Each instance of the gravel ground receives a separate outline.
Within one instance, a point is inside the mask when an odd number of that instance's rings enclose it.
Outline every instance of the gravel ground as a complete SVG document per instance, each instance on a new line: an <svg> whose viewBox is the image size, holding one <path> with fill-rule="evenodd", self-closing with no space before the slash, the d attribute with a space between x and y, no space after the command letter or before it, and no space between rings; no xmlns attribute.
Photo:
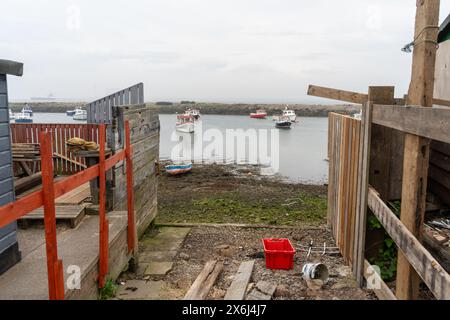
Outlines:
<svg viewBox="0 0 450 320"><path fill-rule="evenodd" d="M308 245L312 239L314 245L322 246L325 241L329 247L334 247L334 242L328 230L324 227L308 228L277 229L267 228L262 229L227 227L206 227L202 226L193 228L187 237L172 270L164 279L166 283L163 298L168 299L182 299L185 294L203 268L205 263L212 259L219 259L224 261L224 269L214 287L210 292L208 299L223 299L241 262L249 260L256 260L251 282L256 283L261 280L270 282L278 286L274 299L311 300L331 299L338 300L358 300L377 299L369 291L361 290L357 285L348 267L344 267L343 258L339 254L329 255L331 254L312 253L307 261L307 253L297 250L294 270L288 271L272 271L266 269L261 238L289 238L297 249L302 245ZM301 277L301 268L305 262L319 262L324 264L329 268L330 276L329 280L322 289L316 290L309 289L306 283Z"/></svg>

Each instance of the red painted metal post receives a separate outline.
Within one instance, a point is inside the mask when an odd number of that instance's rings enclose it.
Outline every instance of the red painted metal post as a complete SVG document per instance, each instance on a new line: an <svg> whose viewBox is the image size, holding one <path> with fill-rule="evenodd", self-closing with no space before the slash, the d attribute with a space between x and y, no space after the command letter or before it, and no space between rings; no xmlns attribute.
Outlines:
<svg viewBox="0 0 450 320"><path fill-rule="evenodd" d="M106 175L105 152L106 130L105 125L101 124L99 127L99 193L99 227L100 231L99 242L99 287L102 288L104 287L106 281L106 277L108 273L108 242L109 225L108 221L106 217Z"/></svg>
<svg viewBox="0 0 450 320"><path fill-rule="evenodd" d="M125 126L126 158L127 189L127 197L128 219L128 252L130 253L135 250L137 234L135 216L134 210L133 177L132 151L130 135L129 121L125 121Z"/></svg>
<svg viewBox="0 0 450 320"><path fill-rule="evenodd" d="M62 267L62 261L58 259L57 247L56 216L54 190L54 178L51 139L51 133L47 132L40 132L41 163L42 171L42 184L43 198L44 216L45 230L46 248L47 264L48 280L49 300L64 300L64 277Z"/></svg>

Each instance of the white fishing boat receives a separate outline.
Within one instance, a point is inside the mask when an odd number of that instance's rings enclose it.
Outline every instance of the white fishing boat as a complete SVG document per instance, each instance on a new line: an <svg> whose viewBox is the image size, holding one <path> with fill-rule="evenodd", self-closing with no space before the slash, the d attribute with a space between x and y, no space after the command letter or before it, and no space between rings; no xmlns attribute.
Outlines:
<svg viewBox="0 0 450 320"><path fill-rule="evenodd" d="M73 117L78 111L82 111L83 109L76 107L78 108L73 109L75 110L70 110L66 111L66 115L69 116Z"/></svg>
<svg viewBox="0 0 450 320"><path fill-rule="evenodd" d="M190 108L185 111L185 115L193 116L194 120L198 120L200 117L200 111L197 109L190 109Z"/></svg>
<svg viewBox="0 0 450 320"><path fill-rule="evenodd" d="M284 111L283 109L282 116L289 118L289 120L293 123L295 123L297 120L297 116L294 110L290 110L286 107Z"/></svg>
<svg viewBox="0 0 450 320"><path fill-rule="evenodd" d="M15 115L15 123L33 123L33 119L30 115L30 114L22 112Z"/></svg>
<svg viewBox="0 0 450 320"><path fill-rule="evenodd" d="M16 114L14 113L9 109L9 118L10 120L14 120L16 118Z"/></svg>
<svg viewBox="0 0 450 320"><path fill-rule="evenodd" d="M192 133L195 131L195 127L194 122L195 120L193 116L184 114L182 115L178 115L177 117L176 130L179 132L188 133Z"/></svg>
<svg viewBox="0 0 450 320"><path fill-rule="evenodd" d="M23 108L22 110L22 114L27 114L31 117L33 116L33 112L31 108L27 103Z"/></svg>
<svg viewBox="0 0 450 320"><path fill-rule="evenodd" d="M276 120L275 121L275 127L281 129L290 129L292 124L292 123L289 117L285 116L281 116Z"/></svg>
<svg viewBox="0 0 450 320"><path fill-rule="evenodd" d="M73 116L73 120L79 120L84 121L82 120L87 120L87 111L82 109L78 109L74 115Z"/></svg>

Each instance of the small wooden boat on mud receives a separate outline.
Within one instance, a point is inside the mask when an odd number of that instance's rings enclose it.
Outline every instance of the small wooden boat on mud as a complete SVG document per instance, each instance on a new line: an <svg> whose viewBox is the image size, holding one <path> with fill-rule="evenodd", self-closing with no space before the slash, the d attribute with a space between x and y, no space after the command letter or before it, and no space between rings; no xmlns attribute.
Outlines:
<svg viewBox="0 0 450 320"><path fill-rule="evenodd" d="M173 175L177 175L184 174L191 171L192 169L192 163L187 163L189 164L179 164L169 165L165 166L165 169L168 174Z"/></svg>
<svg viewBox="0 0 450 320"><path fill-rule="evenodd" d="M255 112L257 113L252 113L250 114L250 118L257 119L266 119L267 117L267 112L265 110L261 109L260 109Z"/></svg>
<svg viewBox="0 0 450 320"><path fill-rule="evenodd" d="M194 123L195 119L192 115L188 115L184 114L182 115L178 115L177 117L176 130L179 132L188 133L192 133L195 131L195 127Z"/></svg>
<svg viewBox="0 0 450 320"><path fill-rule="evenodd" d="M289 117L285 116L281 116L275 120L275 126L276 128L285 129L290 129L292 124L292 123Z"/></svg>

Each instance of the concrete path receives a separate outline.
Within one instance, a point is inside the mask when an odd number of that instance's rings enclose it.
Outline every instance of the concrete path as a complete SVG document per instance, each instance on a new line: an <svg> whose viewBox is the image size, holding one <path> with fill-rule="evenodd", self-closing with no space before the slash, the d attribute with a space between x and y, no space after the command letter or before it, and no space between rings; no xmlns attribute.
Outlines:
<svg viewBox="0 0 450 320"><path fill-rule="evenodd" d="M128 281L121 285L115 297L122 300L155 300L160 299L161 288L164 286L164 278L172 269L174 263L180 249L186 237L192 228L174 227L161 227L156 235L147 236L142 239L139 244L140 250L138 261L139 261L139 267L136 273L136 279Z"/></svg>

